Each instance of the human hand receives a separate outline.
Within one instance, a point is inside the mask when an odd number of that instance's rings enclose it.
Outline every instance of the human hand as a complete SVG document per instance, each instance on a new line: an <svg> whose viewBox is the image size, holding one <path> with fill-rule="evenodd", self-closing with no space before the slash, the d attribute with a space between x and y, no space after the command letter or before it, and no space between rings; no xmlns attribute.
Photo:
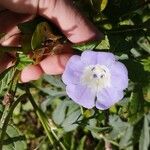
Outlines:
<svg viewBox="0 0 150 150"><path fill-rule="evenodd" d="M97 29L85 18L79 13L77 9L73 7L72 1L68 0L7 0L3 1L0 1L1 10L0 15L0 33L7 33L0 41L0 45L15 46L19 45L20 37L20 32L18 28L17 29L17 24L28 20L32 18L36 15L39 15L44 17L51 21L59 27L64 34L71 42L75 43L84 42L93 39L100 38L101 35ZM51 75L54 75L63 73L65 65L71 55L71 51L69 47L64 47L66 52L59 55L54 55L49 56L43 60L37 65L31 65L26 67L21 73L21 81L26 82L37 79L44 73ZM4 71L8 67L11 65L11 62L14 58L10 54L6 54L0 61L0 72Z"/></svg>

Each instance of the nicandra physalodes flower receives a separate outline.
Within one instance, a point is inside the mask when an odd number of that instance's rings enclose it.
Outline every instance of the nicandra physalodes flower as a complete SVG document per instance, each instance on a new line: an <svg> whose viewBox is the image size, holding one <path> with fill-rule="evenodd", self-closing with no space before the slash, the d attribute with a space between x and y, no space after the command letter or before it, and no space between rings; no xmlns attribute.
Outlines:
<svg viewBox="0 0 150 150"><path fill-rule="evenodd" d="M75 55L71 57L67 64L64 72L62 76L62 80L66 85L66 91L68 95L73 101L86 108L91 108L95 107L102 110L107 109L123 98L124 94L123 91L128 85L128 73L126 68L124 64L116 60L114 55L111 53L106 52L102 52L84 51L81 56Z"/></svg>

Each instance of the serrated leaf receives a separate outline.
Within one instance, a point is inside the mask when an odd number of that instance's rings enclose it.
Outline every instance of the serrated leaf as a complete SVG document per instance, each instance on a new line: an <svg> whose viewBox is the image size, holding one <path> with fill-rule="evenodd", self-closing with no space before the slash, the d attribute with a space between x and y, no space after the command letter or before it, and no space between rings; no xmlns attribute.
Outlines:
<svg viewBox="0 0 150 150"><path fill-rule="evenodd" d="M79 125L77 124L75 124L75 123L79 117L81 113L80 110L77 110L73 112L69 115L68 115L62 124L63 129L67 132L71 131L75 129L77 129L75 128Z"/></svg>
<svg viewBox="0 0 150 150"><path fill-rule="evenodd" d="M18 139L18 142L17 139L14 143L15 150L26 150L27 145L26 145L25 141L24 143L25 138L23 135L21 138L20 134L21 135L19 131L18 132L17 128L13 127L15 126L9 125L7 128L7 132L6 130L8 136L9 134L9 136L11 139L9 140L10 142L11 140L12 139L12 141L14 140L12 138L16 137L20 137Z"/></svg>
<svg viewBox="0 0 150 150"><path fill-rule="evenodd" d="M13 78L14 75L16 70L14 67L12 67L7 69L2 73L0 75L0 96L2 96L5 89L6 90L8 88L9 84Z"/></svg>
<svg viewBox="0 0 150 150"><path fill-rule="evenodd" d="M107 36L106 35L104 40L103 38L102 41L97 45L96 49L101 49L99 50L104 49L110 49L110 46L109 41Z"/></svg>
<svg viewBox="0 0 150 150"><path fill-rule="evenodd" d="M11 125L8 125L6 132L5 141L4 139L3 145L4 143L3 148L3 150L15 150L13 149L18 150L25 150L27 149L27 145L25 141L25 136L21 135L17 128Z"/></svg>
<svg viewBox="0 0 150 150"><path fill-rule="evenodd" d="M94 41L85 43L77 44L73 44L72 47L74 49L81 50L79 51L91 50L95 48L99 43L99 41Z"/></svg>

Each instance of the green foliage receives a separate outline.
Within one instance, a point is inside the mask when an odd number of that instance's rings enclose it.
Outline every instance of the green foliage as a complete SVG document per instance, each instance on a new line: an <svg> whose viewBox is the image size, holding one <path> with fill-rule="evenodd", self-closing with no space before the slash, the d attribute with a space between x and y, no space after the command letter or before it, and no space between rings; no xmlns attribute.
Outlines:
<svg viewBox="0 0 150 150"><path fill-rule="evenodd" d="M47 36L50 31L51 31L50 27L47 22L42 22L37 25L35 30L32 36L31 43L32 50L34 50L38 48L41 48L42 47L42 43L49 38L47 37L49 36Z"/></svg>
<svg viewBox="0 0 150 150"><path fill-rule="evenodd" d="M3 96L5 90L6 92L8 88L9 89L10 84L13 78L14 78L15 70L17 70L13 67L7 69L1 74L0 75L0 97Z"/></svg>
<svg viewBox="0 0 150 150"><path fill-rule="evenodd" d="M71 47L74 49L80 50L81 51L94 49L99 43L98 41L93 41L95 42L90 42L79 44L75 44Z"/></svg>
<svg viewBox="0 0 150 150"><path fill-rule="evenodd" d="M5 136L6 136L6 140L5 138L4 143L3 149L6 150L11 150L15 149L16 150L21 150L19 149L24 150L28 149L27 148L27 145L25 141L26 140L25 136L21 135L20 131L13 126L11 125L10 124L7 128L6 134L7 133Z"/></svg>
<svg viewBox="0 0 150 150"><path fill-rule="evenodd" d="M28 58L30 57L22 53L19 53L18 56L18 61L17 59L18 63L16 67L18 70L22 70L28 65L33 63L33 60L30 58Z"/></svg>
<svg viewBox="0 0 150 150"><path fill-rule="evenodd" d="M61 80L61 75L55 76L43 75L43 77L37 81L26 84L19 84L18 79L20 71L26 66L35 63L27 54L43 48L43 43L50 38L52 32L60 33L56 27L47 20L40 17L35 18L35 19L18 25L22 35L21 48L0 46L0 56L3 57L3 52L17 50L16 59L14 66L6 70L0 74L0 133L4 132L2 128L7 130L3 140L3 134L0 143L4 144L0 146L5 150L10 149L21 150L25 149L54 150L58 149L83 150L104 150L108 145L114 150L132 150L136 149L143 150L148 150L150 147L150 56L150 7L149 0L77 0L73 2L104 35L102 41L94 41L77 44L71 44L76 54L81 54L84 50L93 49L96 51L106 51L114 53L118 59L124 63L128 69L129 81L129 87L124 91L125 95L121 101L106 111L101 111L94 108L89 110L83 108L76 104L68 98L65 90L65 86ZM61 43L67 42L65 36L62 36ZM19 104L14 105L20 97L23 97ZM0 32L0 39L6 34ZM5 121L6 127L2 126ZM7 99L9 103L4 103ZM9 98L7 94L11 94ZM11 115L13 119L10 119Z"/></svg>

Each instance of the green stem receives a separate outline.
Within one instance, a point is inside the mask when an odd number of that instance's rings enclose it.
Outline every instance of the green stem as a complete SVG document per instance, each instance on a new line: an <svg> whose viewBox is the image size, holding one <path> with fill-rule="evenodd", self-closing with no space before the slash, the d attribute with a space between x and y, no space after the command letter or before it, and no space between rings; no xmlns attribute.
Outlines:
<svg viewBox="0 0 150 150"><path fill-rule="evenodd" d="M14 100L14 102L11 106L9 111L2 126L2 130L0 138L0 150L2 150L3 144L3 140L5 136L8 124L10 119L12 115L14 110L20 101L26 97L26 94L21 95L15 102Z"/></svg>
<svg viewBox="0 0 150 150"><path fill-rule="evenodd" d="M37 105L34 100L29 90L30 89L26 89L26 92L31 103L37 114L37 115L39 118L41 122L46 133L51 144L54 145L53 137L59 142L60 146L63 150L67 150L63 144L64 143L60 142L58 137L55 133L53 129L50 127L49 122L47 117L43 112Z"/></svg>
<svg viewBox="0 0 150 150"><path fill-rule="evenodd" d="M118 147L119 147L119 144L114 141L107 139L104 135L100 134L100 138L103 139L103 140L108 142Z"/></svg>
<svg viewBox="0 0 150 150"><path fill-rule="evenodd" d="M3 112L2 116L0 120L0 127L1 129L3 125L9 110L10 106L11 105L6 105Z"/></svg>
<svg viewBox="0 0 150 150"><path fill-rule="evenodd" d="M108 126L109 124L109 110L105 110L104 112L105 118L105 123L104 121L105 126ZM105 149L108 150L112 150L111 142L109 141L105 138L104 140L105 144ZM107 134L106 133L106 135L107 135Z"/></svg>
<svg viewBox="0 0 150 150"><path fill-rule="evenodd" d="M26 88L26 92L31 103L36 112L38 117L39 117L39 121L40 120L45 131L48 137L51 144L52 144L53 146L54 142L52 138L52 136L49 131L48 127L47 127L45 118L42 111L41 112L41 108L40 110L39 108L35 102L29 90L27 89Z"/></svg>

